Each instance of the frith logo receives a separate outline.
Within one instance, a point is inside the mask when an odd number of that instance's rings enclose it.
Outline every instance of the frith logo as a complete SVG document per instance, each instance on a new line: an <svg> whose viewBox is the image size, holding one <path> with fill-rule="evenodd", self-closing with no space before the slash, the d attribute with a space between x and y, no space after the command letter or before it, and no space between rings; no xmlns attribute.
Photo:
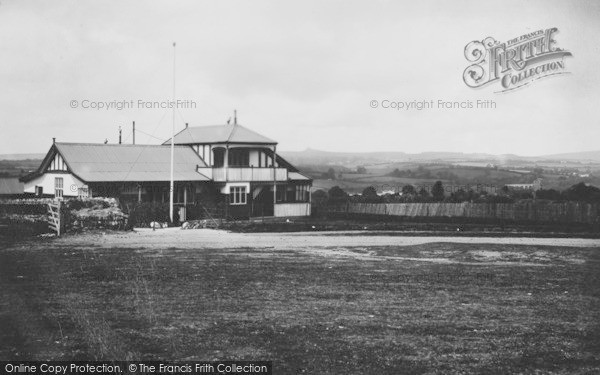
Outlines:
<svg viewBox="0 0 600 375"><path fill-rule="evenodd" d="M568 73L565 69L565 57L572 56L570 52L556 47L553 35L558 31L557 27L544 30L539 30L510 40L504 43L500 43L490 36L481 41L473 41L466 45L464 53L467 60L472 63L463 73L463 78L466 85L472 88L477 88L499 80L502 89L496 92L509 91L526 85L541 78Z"/></svg>

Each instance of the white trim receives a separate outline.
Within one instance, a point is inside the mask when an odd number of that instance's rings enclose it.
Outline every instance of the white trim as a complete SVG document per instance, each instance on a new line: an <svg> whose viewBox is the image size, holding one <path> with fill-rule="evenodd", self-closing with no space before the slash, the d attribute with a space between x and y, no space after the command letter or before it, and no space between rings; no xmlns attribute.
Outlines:
<svg viewBox="0 0 600 375"><path fill-rule="evenodd" d="M230 201L229 204L232 205L246 205L248 200L247 198L248 194L248 190L247 190L246 186L234 186L230 187L230 193L229 195L234 197L234 201ZM236 197L237 195L240 201L236 202Z"/></svg>
<svg viewBox="0 0 600 375"><path fill-rule="evenodd" d="M67 171L68 169L64 160L59 153L56 153L53 159L46 169L46 171Z"/></svg>
<svg viewBox="0 0 600 375"><path fill-rule="evenodd" d="M229 194L230 192L230 188L233 187L246 187L246 191L249 192L250 190L250 183L248 182L240 182L238 183L227 183L221 188L220 192L223 194Z"/></svg>

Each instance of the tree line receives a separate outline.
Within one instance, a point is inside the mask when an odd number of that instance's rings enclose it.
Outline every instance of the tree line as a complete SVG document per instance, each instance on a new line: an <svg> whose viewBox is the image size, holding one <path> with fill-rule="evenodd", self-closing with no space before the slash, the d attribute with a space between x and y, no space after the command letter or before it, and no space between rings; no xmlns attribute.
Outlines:
<svg viewBox="0 0 600 375"><path fill-rule="evenodd" d="M406 185L402 187L401 191L394 193L379 194L374 186L367 186L360 195L351 195L338 186L333 187L327 191L323 190L317 190L312 195L312 202L317 205L338 204L350 202L361 203L423 203L432 202L455 203L469 202L474 203L514 203L520 200L534 199L557 202L572 201L592 203L600 203L600 189L582 182L574 185L567 189L560 191L554 189L526 190L514 190L504 187L493 194L483 190L465 189L461 188L451 192L447 192L442 181L436 181L430 189L416 187L412 185Z"/></svg>

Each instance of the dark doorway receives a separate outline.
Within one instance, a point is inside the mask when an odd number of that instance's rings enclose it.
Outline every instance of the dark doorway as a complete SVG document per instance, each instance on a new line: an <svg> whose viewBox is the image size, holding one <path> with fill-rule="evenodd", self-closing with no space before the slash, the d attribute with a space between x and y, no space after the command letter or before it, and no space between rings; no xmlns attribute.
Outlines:
<svg viewBox="0 0 600 375"><path fill-rule="evenodd" d="M274 216L273 197L273 191L268 187L262 187L262 189L258 195L252 201L252 216L258 217L259 216ZM258 189L261 187L254 187L254 189Z"/></svg>

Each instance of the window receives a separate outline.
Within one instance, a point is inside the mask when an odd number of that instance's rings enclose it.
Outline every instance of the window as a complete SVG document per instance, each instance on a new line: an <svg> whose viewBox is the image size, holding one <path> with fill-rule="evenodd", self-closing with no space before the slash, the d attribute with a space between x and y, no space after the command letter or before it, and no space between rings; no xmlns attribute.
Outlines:
<svg viewBox="0 0 600 375"><path fill-rule="evenodd" d="M296 188L296 193L295 200L298 202L308 202L309 186L307 185L297 185Z"/></svg>
<svg viewBox="0 0 600 375"><path fill-rule="evenodd" d="M55 180L55 197L58 198L62 198L63 196L63 178L61 177L56 177Z"/></svg>
<svg viewBox="0 0 600 375"><path fill-rule="evenodd" d="M88 187L87 185L83 185L85 186L78 187L78 197L81 198L85 198L89 197L89 192Z"/></svg>
<svg viewBox="0 0 600 375"><path fill-rule="evenodd" d="M286 200L286 190L285 186L279 186L277 187L276 196L276 201L279 202L285 202Z"/></svg>
<svg viewBox="0 0 600 375"><path fill-rule="evenodd" d="M43 186L35 186L35 194L37 197L41 197L43 194Z"/></svg>
<svg viewBox="0 0 600 375"><path fill-rule="evenodd" d="M258 154L259 159L258 162L258 166L261 167L272 167L272 158L264 151L259 151Z"/></svg>
<svg viewBox="0 0 600 375"><path fill-rule="evenodd" d="M246 204L247 199L246 192L246 187L244 186L239 186L237 187L231 187L230 190L230 204L235 205L239 205Z"/></svg>
<svg viewBox="0 0 600 375"><path fill-rule="evenodd" d="M220 147L218 148L214 148L213 151L213 167L224 167L225 149Z"/></svg>
<svg viewBox="0 0 600 375"><path fill-rule="evenodd" d="M234 149L230 149L229 152L229 166L238 166L242 167L249 166L249 151L246 149L241 148L238 148Z"/></svg>

